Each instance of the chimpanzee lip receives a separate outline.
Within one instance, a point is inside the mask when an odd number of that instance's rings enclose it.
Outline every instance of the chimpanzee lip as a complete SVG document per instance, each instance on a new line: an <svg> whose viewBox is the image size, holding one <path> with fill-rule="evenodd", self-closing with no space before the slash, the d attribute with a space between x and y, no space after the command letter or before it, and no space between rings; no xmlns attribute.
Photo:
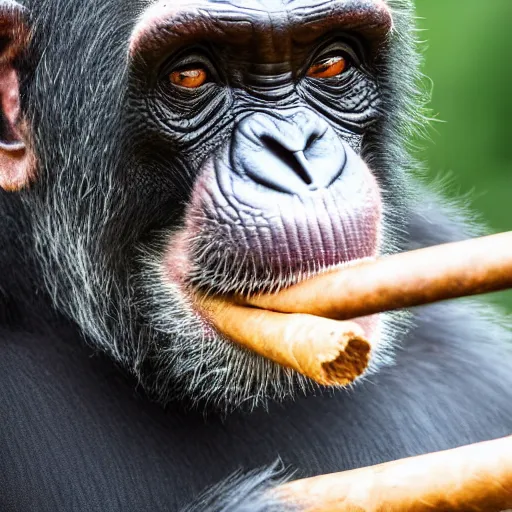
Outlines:
<svg viewBox="0 0 512 512"><path fill-rule="evenodd" d="M186 228L174 234L167 246L163 261L163 274L164 280L177 285L183 290L188 290L188 294L199 293L204 295L241 296L249 296L257 294L273 293L313 277L333 270L345 268L376 257L379 251L377 239L374 244L366 244L340 254L334 251L326 252L322 247L317 259L314 252L307 258L296 255L284 262L280 261L278 253L273 257L269 253L264 261L254 262L248 253L245 258L240 258L236 253L230 255L230 245L220 245L210 252L207 258L194 257L194 251L191 251L191 235ZM195 255L203 253L207 251L196 251Z"/></svg>
<svg viewBox="0 0 512 512"><path fill-rule="evenodd" d="M363 256L349 260L343 260L327 264L322 264L318 261L315 270L305 270L300 268L300 262L296 262L298 270L284 269L286 277L280 276L278 272L273 272L269 269L258 272L254 275L255 279L260 281L260 285L254 285L249 291L244 283L233 280L231 286L222 288L222 285L216 285L215 282L206 283L202 280L199 269L197 277L193 273L187 276L184 281L190 289L209 295L221 295L227 297L249 297L257 295L277 293L282 290L308 280L317 276L323 274L357 265L363 262L374 260L375 256ZM234 262L232 267L236 267L236 262Z"/></svg>
<svg viewBox="0 0 512 512"><path fill-rule="evenodd" d="M285 280L277 272L273 273L268 268L253 276L262 283L250 290L246 289L243 282L233 278L229 287L224 287L214 279L209 282L202 280L200 272L205 267L191 259L188 251L187 234L182 232L176 235L166 251L162 266L164 280L177 286L183 295L187 297L193 304L197 295L210 296L217 295L232 300L268 293L274 293L324 273L349 267L375 258L377 254L363 254L359 257L348 260L339 259L326 265L318 265L318 269L306 271L300 268L300 261L296 261L298 270L286 269L287 273ZM237 262L232 262L230 270L231 277L236 276Z"/></svg>

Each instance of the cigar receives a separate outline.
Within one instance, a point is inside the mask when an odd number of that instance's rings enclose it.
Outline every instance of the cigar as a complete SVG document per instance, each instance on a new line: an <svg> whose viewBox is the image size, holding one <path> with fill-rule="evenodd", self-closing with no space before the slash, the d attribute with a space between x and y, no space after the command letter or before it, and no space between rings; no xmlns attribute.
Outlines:
<svg viewBox="0 0 512 512"><path fill-rule="evenodd" d="M304 314L285 314L240 306L222 299L202 296L198 301L200 308L217 330L229 339L281 365L295 370L322 385L346 385L354 381L367 368L370 358L370 343L366 340L361 327L356 323L346 321L342 322Z"/></svg>
<svg viewBox="0 0 512 512"><path fill-rule="evenodd" d="M333 319L350 319L402 308L407 308L449 299L508 289L512 287L512 232L498 234L454 243L445 244L398 254L322 274L288 288L277 294L237 298L237 303L263 309L288 313L303 313Z"/></svg>
<svg viewBox="0 0 512 512"><path fill-rule="evenodd" d="M402 253L324 273L274 294L245 297L198 297L197 304L214 327L228 339L279 364L292 369L323 385L346 385L362 375L369 364L372 340L366 338L361 326L347 320L395 309L420 305L447 299L512 288L512 232L475 239Z"/></svg>
<svg viewBox="0 0 512 512"><path fill-rule="evenodd" d="M352 512L356 511L375 512L379 511L394 512L429 512L435 510L446 512L466 511L483 512L500 512L512 508L512 436L501 439L480 443L455 449L401 460L370 467L291 482L275 489L280 499L299 505L307 512Z"/></svg>

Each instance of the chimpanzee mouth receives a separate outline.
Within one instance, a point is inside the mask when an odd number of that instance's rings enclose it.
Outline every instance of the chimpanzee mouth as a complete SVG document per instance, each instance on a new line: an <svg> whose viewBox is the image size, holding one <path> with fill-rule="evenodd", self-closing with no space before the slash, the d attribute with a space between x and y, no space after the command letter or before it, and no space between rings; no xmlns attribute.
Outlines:
<svg viewBox="0 0 512 512"><path fill-rule="evenodd" d="M208 232L208 228L202 227L203 236L194 238L190 236L190 230L183 230L175 234L167 246L162 267L164 280L170 284L177 286L181 293L190 298L196 295L247 296L262 294L276 293L283 289L331 270L344 268L368 260L375 259L378 253L377 237L373 236L360 244L353 243L342 250L336 250L335 246L320 246L306 243L307 250L293 253L291 249L301 247L288 245L285 251L281 249L282 244L269 244L270 249L263 251L260 243L254 251L245 245L241 237L238 244L224 241L219 237L209 239L203 235Z"/></svg>
<svg viewBox="0 0 512 512"><path fill-rule="evenodd" d="M221 296L229 302L235 302L245 297L261 294L276 293L283 289L311 278L322 273L351 266L367 260L375 259L377 252L377 245L353 246L352 251L348 249L340 254L333 251L321 251L315 259L298 258L294 260L282 259L280 254L275 254L273 259L269 257L264 267L247 249L241 252L232 247L206 242L201 251L194 250L194 243L200 241L191 239L186 230L176 234L168 247L162 267L164 279L175 288L186 301L206 333L211 332L211 326L201 307L200 296ZM374 337L379 325L378 316L355 319L368 335Z"/></svg>
<svg viewBox="0 0 512 512"><path fill-rule="evenodd" d="M292 235L285 229L273 236L268 232L262 236L256 227L251 228L230 226L231 236L225 237L224 226L211 223L206 223L197 229L185 229L175 234L166 250L163 264L165 279L177 285L183 290L210 295L249 295L265 293L274 293L324 272L352 265L362 261L375 258L378 253L378 235L371 222L365 231L343 230L337 238L332 236L333 226L329 226L330 236L320 228L313 234L307 231L304 236L296 229ZM200 230L201 235L193 237L193 233ZM362 231L364 236L356 239Z"/></svg>

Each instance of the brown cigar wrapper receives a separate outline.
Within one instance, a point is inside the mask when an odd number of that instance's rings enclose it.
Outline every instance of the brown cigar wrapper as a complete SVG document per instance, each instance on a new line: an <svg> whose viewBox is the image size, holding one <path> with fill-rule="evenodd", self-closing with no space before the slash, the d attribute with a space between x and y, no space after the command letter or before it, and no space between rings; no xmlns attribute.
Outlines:
<svg viewBox="0 0 512 512"><path fill-rule="evenodd" d="M323 274L288 288L277 294L238 298L239 303L264 309L289 313L304 313L332 319L351 319L396 309L416 306L453 298L512 288L512 232L500 234L412 251L358 264Z"/></svg>
<svg viewBox="0 0 512 512"><path fill-rule="evenodd" d="M369 362L371 348L361 328L354 322L343 322L302 314L284 314L253 308L243 307L218 298L202 297L197 300L200 308L216 329L229 339L281 365L292 369L323 385L346 385L352 382L363 373Z"/></svg>
<svg viewBox="0 0 512 512"><path fill-rule="evenodd" d="M308 512L428 512L435 510L446 512L464 511L483 512L498 512L512 509L512 436L498 440L486 442L464 447L336 474L321 476L289 483L276 489L282 499L299 504Z"/></svg>

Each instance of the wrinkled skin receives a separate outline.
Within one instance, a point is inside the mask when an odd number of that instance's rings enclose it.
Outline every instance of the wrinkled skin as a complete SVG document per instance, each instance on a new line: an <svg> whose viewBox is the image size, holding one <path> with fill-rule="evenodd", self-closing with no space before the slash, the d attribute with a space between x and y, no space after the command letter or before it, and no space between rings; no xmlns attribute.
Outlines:
<svg viewBox="0 0 512 512"><path fill-rule="evenodd" d="M477 302L421 308L409 314L382 315L370 333L377 347L370 374L352 389L325 392L293 373L238 347L215 332L192 301L192 293L249 293L279 289L321 270L366 257L460 239L477 233L458 208L447 204L414 180L415 163L406 152L406 137L421 123L411 5L407 0L177 0L173 2L122 0L25 0L23 13L6 0L0 4L6 26L15 25L10 48L16 59L3 58L0 81L4 125L0 131L0 239L0 376L1 389L0 510L175 510L197 498L198 492L240 470L247 472L271 466L278 458L299 477L348 469L506 435L512 430L509 330L502 328L499 313ZM264 491L275 482L275 467L214 488L193 510L284 510ZM191 79L201 78L198 87L183 87Z"/></svg>

